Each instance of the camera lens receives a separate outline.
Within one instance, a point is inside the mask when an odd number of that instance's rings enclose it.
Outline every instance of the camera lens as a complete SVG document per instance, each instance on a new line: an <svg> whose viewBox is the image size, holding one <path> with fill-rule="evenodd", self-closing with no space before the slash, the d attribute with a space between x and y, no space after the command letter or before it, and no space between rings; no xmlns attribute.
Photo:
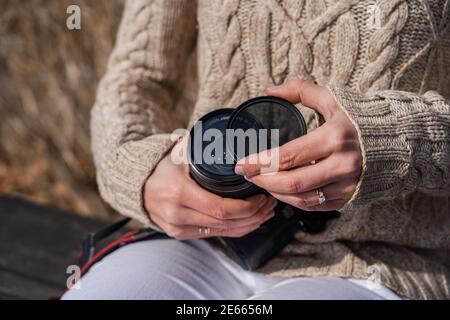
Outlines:
<svg viewBox="0 0 450 320"><path fill-rule="evenodd" d="M200 119L191 130L188 142L188 158L191 177L200 185L211 192L225 197L238 198L245 198L262 191L258 187L247 181L242 176L234 174L234 168L237 161L251 154L277 147L306 133L306 125L302 116L296 107L285 100L273 97L258 97L245 102L235 109L220 109L207 114Z"/></svg>
<svg viewBox="0 0 450 320"><path fill-rule="evenodd" d="M257 193L261 190L234 172L235 161L232 155L227 148L226 133L229 118L234 109L220 109L209 113L200 119L191 130L188 145L188 157L190 172L193 179L204 188L214 193L225 197L236 198L244 198ZM243 127L247 129L252 128L256 130L260 128L258 122L253 122L250 117L244 121L239 121Z"/></svg>

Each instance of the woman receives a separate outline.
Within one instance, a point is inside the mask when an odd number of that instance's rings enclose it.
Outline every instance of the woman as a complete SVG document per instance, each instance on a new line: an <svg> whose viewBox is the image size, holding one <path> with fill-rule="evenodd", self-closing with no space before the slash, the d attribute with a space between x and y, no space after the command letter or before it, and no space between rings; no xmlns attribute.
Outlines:
<svg viewBox="0 0 450 320"><path fill-rule="evenodd" d="M101 84L92 114L93 149L101 195L118 211L166 233L176 239L156 240L130 245L105 258L82 279L82 290L71 290L64 298L112 298L147 299L170 298L307 299L450 298L450 201L450 106L446 98L450 97L450 24L449 1L378 0L374 6L371 1L278 0L204 0L192 1L170 0L135 0L127 3L116 46ZM176 165L169 158L174 143L169 136L174 129L189 126L201 116L214 109L236 106L246 99L266 93L304 105L301 110L307 120L310 133L281 147L281 171L270 175L261 174L259 165L238 164L235 171L270 192L271 196L257 195L244 200L226 199L205 191L189 178L185 165ZM325 232L313 235L299 231L292 242L256 272L246 272L202 239L217 236L240 237L254 230L271 217L277 199L308 211L340 210L341 217L328 223Z"/></svg>

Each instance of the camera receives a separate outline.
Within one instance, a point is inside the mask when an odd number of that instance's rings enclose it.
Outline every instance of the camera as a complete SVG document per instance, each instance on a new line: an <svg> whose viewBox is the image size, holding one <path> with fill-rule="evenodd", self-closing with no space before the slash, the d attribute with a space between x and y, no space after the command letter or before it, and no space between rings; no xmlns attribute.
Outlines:
<svg viewBox="0 0 450 320"><path fill-rule="evenodd" d="M187 155L190 175L197 183L205 189L220 196L232 198L246 198L253 195L266 192L234 172L236 163L243 158L263 151L274 152L282 145L307 133L306 123L300 111L291 103L283 99L275 97L263 96L254 98L244 102L236 108L224 108L213 111L205 115L196 122L189 134ZM250 270L257 268L291 241L295 233L299 230L310 233L317 233L324 230L326 221L338 217L336 212L319 212L311 214L302 210L280 202L275 209L275 217L263 224L260 228L241 238L218 237L214 239L226 248L230 256L245 269ZM275 164L268 162L268 167Z"/></svg>

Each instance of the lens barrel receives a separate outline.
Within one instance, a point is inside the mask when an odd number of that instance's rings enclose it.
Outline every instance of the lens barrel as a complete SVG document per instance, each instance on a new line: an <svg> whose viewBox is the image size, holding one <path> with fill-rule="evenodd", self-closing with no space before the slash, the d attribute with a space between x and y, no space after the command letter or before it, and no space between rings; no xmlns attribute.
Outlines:
<svg viewBox="0 0 450 320"><path fill-rule="evenodd" d="M245 198L261 192L260 188L246 180L240 175L234 174L234 163L223 164L209 163L205 161L203 152L210 141L203 140L208 130L219 130L223 139L226 139L226 130L229 118L234 109L225 108L213 111L200 118L191 130L188 142L188 158L190 173L191 177L201 186L209 191L224 197L233 198ZM225 159L228 154L225 140L223 142L224 155L222 159Z"/></svg>

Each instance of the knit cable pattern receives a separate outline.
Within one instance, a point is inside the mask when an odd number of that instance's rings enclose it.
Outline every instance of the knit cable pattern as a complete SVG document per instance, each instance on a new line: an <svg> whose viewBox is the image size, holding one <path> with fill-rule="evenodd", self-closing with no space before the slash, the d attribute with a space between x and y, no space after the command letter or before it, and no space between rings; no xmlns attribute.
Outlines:
<svg viewBox="0 0 450 320"><path fill-rule="evenodd" d="M349 10L359 1L351 0L340 1L330 7L326 7L326 2L322 0L314 1L307 0L298 2L270 0L261 5L256 7L249 20L251 43L257 44L249 48L254 61L254 67L259 75L261 88L272 83L278 84L288 79L302 78L315 80L319 83L329 83L332 71L338 84L344 84L349 80L357 54L358 47L356 22ZM331 63L330 36L330 27L337 21L338 26L336 42L337 50L334 55L335 59ZM302 13L313 18L306 23L300 21ZM266 47L267 42L271 44L269 50L260 49Z"/></svg>
<svg viewBox="0 0 450 320"><path fill-rule="evenodd" d="M206 85L209 89L208 91L212 98L220 104L225 105L234 100L233 95L242 96L242 91L246 92L245 84L242 80L244 79L246 69L244 57L240 49L241 37L241 28L236 14L241 0L228 0L226 1L212 1L210 8L211 18L210 24L214 27L212 27L207 40L213 53L213 64L208 81Z"/></svg>
<svg viewBox="0 0 450 320"><path fill-rule="evenodd" d="M369 41L367 50L367 54L369 62L361 74L358 89L363 92L374 91L389 88L392 80L392 74L390 67L397 56L399 49L399 34L405 25L408 15L408 7L405 0L381 0L376 3L376 12L379 16L380 22Z"/></svg>

